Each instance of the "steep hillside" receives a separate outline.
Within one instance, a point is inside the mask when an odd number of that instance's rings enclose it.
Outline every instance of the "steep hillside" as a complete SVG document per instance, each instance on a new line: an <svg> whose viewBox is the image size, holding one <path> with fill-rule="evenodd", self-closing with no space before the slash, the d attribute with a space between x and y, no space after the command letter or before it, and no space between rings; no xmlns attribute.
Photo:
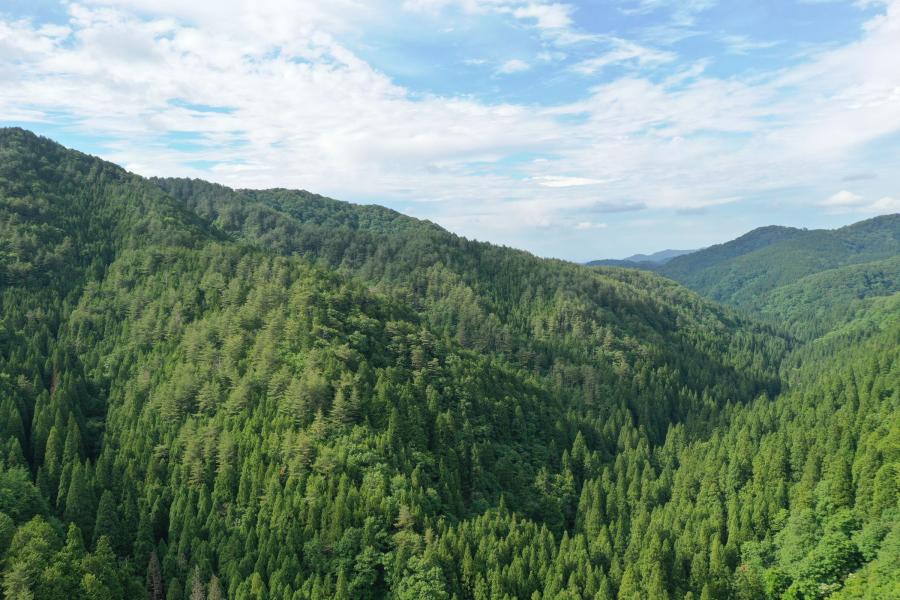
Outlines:
<svg viewBox="0 0 900 600"><path fill-rule="evenodd" d="M196 180L153 180L212 224L236 238L290 255L300 255L353 276L410 303L443 336L474 350L496 354L517 366L553 379L570 402L595 404L599 390L611 390L619 378L614 374L637 356L666 367L680 381L717 404L729 398L751 398L761 392L777 393L777 380L771 377L785 345L769 332L727 310L704 301L656 276L622 269L590 269L560 261L538 259L525 252L469 241L435 226L380 207L358 206L301 192L234 190ZM658 442L670 422L686 412L682 402L657 389L652 406L642 407L644 425ZM706 369L729 378L728 388L714 389L706 374L696 371L697 360L708 360Z"/></svg>
<svg viewBox="0 0 900 600"><path fill-rule="evenodd" d="M98 276L119 251L147 244L166 242L189 246L213 234L195 214L186 210L158 188L116 166L70 150L20 129L1 129L0 134L0 182L4 200L0 208L0 280L5 286L24 285L35 289L67 288L86 276Z"/></svg>

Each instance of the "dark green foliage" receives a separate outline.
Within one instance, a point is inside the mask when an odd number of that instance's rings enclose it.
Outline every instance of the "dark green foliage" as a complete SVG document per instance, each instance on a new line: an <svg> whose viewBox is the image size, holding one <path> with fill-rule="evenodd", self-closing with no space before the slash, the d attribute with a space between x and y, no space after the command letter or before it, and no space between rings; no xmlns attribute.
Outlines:
<svg viewBox="0 0 900 600"><path fill-rule="evenodd" d="M900 439L898 412L898 296L889 296L895 259L860 265L845 278L820 276L835 293L820 298L785 292L783 318L819 338L803 346L655 275L622 269L587 268L467 240L380 207L358 207L297 191L235 191L198 181L146 180L19 130L0 130L0 564L5 598L244 598L631 599L890 597L897 584ZM833 314L826 334L810 322Z"/></svg>

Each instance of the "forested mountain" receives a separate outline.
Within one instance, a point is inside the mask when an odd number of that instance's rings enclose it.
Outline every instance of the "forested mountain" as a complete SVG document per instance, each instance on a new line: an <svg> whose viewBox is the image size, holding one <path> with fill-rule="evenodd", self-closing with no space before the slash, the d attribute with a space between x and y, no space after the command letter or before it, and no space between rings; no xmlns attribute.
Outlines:
<svg viewBox="0 0 900 600"><path fill-rule="evenodd" d="M196 180L147 180L19 129L2 129L0 137L0 537L3 598L342 598L533 599L892 598L900 588L895 566L900 558L900 399L897 392L900 300L862 271L852 273L878 292L852 308L838 292L821 305L807 296L791 314L801 329L819 309L839 314L834 326L811 342L756 321L649 272L580 266L469 240L381 207L355 206L303 192L234 190Z"/></svg>
<svg viewBox="0 0 900 600"><path fill-rule="evenodd" d="M760 228L732 241L676 258L655 270L659 273L676 280L710 298L742 309L770 321L785 324L796 335L806 338L818 336L843 321L856 310L865 298L890 294L900 290L898 271L900 252L900 215L894 214L874 218L834 230L805 230L781 227Z"/></svg>
<svg viewBox="0 0 900 600"><path fill-rule="evenodd" d="M724 308L702 300L680 287L644 273L617 269L594 271L563 261L538 259L528 253L461 238L433 225L378 206L357 206L302 192L285 190L235 191L201 181L156 179L156 183L217 228L239 240L289 255L298 255L358 279L414 307L438 334L479 352L496 355L524 370L551 378L560 393L592 404L600 389L621 381L615 369L638 360L677 371L680 384L699 394L706 388L718 402L777 392L777 365L786 345L784 339ZM670 422L688 414L695 403L658 390L642 424L660 440ZM716 376L724 387L714 391Z"/></svg>

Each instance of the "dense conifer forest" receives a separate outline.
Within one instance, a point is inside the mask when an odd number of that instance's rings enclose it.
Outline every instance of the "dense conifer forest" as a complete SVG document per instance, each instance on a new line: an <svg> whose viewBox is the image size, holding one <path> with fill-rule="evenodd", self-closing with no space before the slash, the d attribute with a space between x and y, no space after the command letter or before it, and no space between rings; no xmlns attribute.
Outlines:
<svg viewBox="0 0 900 600"><path fill-rule="evenodd" d="M774 226L759 228L729 242L675 257L661 264L623 261L595 261L589 264L615 262L625 266L655 271L682 283L707 297L740 309L765 322L778 323L781 329L804 341L812 340L867 309L873 298L894 293L900 280L900 215L894 214L873 218L834 230L809 230Z"/></svg>
<svg viewBox="0 0 900 600"><path fill-rule="evenodd" d="M145 179L20 129L0 132L0 562L3 599L266 599L609 600L900 599L900 217L886 216L828 233L766 227L731 243L675 258L656 273L613 267L587 267L469 240L382 207L354 205L295 190L235 190L197 180Z"/></svg>

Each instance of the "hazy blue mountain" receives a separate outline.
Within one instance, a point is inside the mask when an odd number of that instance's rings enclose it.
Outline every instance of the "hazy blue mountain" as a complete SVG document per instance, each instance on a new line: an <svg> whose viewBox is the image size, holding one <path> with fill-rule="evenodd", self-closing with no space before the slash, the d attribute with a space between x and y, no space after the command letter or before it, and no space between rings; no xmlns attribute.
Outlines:
<svg viewBox="0 0 900 600"><path fill-rule="evenodd" d="M685 250L667 249L649 254L635 254L625 258L624 261L639 262L648 262L656 264L664 264L677 257L693 253L697 251L696 249Z"/></svg>
<svg viewBox="0 0 900 600"><path fill-rule="evenodd" d="M658 266L665 264L674 258L695 252L698 250L685 250L668 249L649 254L635 254L622 259L599 259L585 263L589 266L614 266L652 269Z"/></svg>

